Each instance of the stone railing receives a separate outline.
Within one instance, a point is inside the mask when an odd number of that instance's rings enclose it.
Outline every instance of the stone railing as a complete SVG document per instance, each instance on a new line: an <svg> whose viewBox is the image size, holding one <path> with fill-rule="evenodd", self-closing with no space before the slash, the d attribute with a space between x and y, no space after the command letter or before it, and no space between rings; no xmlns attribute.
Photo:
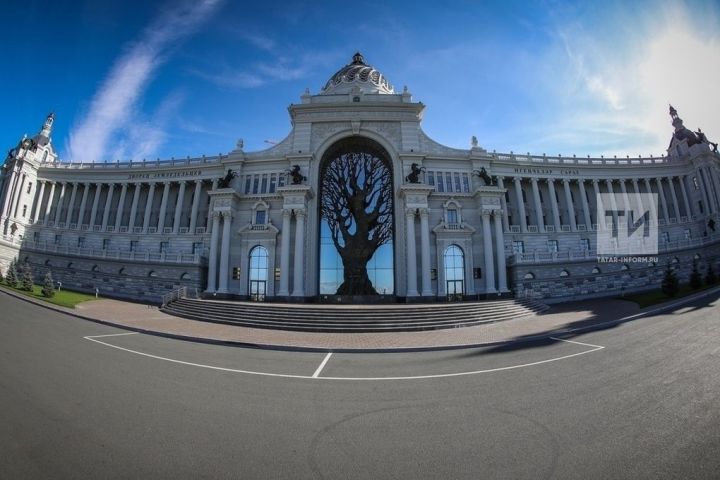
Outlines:
<svg viewBox="0 0 720 480"><path fill-rule="evenodd" d="M46 253L73 256L78 256L111 260L120 260L142 262L173 263L178 264L203 264L206 260L205 256L200 253L170 252L131 251L125 250L112 250L89 247L76 247L44 242L36 242L28 240L22 241L18 239L13 239L13 243L24 249Z"/></svg>
<svg viewBox="0 0 720 480"><path fill-rule="evenodd" d="M587 158L572 156L571 157L521 154L516 154L512 152L508 154L498 153L493 152L492 155L495 159L503 161L524 162L535 164L568 165L624 165L631 166L657 164L663 164L668 162L668 158L663 155L656 157L656 156L631 158L628 156L625 158L616 158L592 157L588 156Z"/></svg>
<svg viewBox="0 0 720 480"><path fill-rule="evenodd" d="M118 160L113 162L49 162L41 164L41 168L70 169L136 169L166 167L176 167L212 164L220 164L223 158L227 158L227 155L218 154L220 155L208 157L205 156L181 159L172 158L168 160L158 160L126 161L122 162Z"/></svg>

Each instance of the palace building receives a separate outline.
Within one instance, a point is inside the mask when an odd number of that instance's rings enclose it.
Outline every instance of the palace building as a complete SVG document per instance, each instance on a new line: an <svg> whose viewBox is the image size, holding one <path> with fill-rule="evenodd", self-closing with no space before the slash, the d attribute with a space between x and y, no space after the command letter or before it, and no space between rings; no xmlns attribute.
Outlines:
<svg viewBox="0 0 720 480"><path fill-rule="evenodd" d="M30 264L38 282L48 270L63 287L153 303L178 286L217 298L313 302L430 301L508 296L542 298L546 303L657 288L668 265L685 281L695 263L701 272L720 266L720 156L702 132L691 132L671 106L668 153L660 157L616 158L555 157L496 153L480 147L474 136L468 149L449 148L434 141L421 130L425 105L414 100L407 88L397 92L385 76L357 54L315 94L307 90L289 109L293 128L284 140L263 151L244 152L242 140L227 154L197 158L103 163L75 163L60 160L52 142L53 114L48 116L37 136L24 138L7 155L0 180L0 269L4 272L13 257ZM610 236L616 256L599 249L602 232L613 231L619 209L602 203L603 194L628 202L658 199L643 206L657 222L657 238L650 238L645 255L627 255Z"/></svg>

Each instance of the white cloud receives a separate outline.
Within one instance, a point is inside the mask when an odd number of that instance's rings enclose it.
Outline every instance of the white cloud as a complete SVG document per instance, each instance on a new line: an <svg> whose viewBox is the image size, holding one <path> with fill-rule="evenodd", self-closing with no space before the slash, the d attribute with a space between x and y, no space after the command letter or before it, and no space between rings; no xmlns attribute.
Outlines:
<svg viewBox="0 0 720 480"><path fill-rule="evenodd" d="M133 138L133 129L137 129L137 104L156 70L162 65L168 50L174 46L177 41L190 34L214 12L222 0L203 0L195 4L188 3L164 11L154 23L150 25L137 41L131 45L125 53L118 58L93 98L87 113L74 127L69 136L69 148L66 156L73 161L99 161L107 158L110 151L110 145L117 142L119 137ZM162 142L163 135L157 127L144 142L141 148L135 152L150 155ZM124 151L123 147L113 149L115 153Z"/></svg>

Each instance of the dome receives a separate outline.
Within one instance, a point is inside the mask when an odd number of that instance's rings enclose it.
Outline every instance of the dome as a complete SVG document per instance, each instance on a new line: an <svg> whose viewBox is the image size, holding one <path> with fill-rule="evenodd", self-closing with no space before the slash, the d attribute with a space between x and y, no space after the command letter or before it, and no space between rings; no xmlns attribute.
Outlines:
<svg viewBox="0 0 720 480"><path fill-rule="evenodd" d="M353 57L352 62L343 67L332 76L321 90L321 94L349 94L356 85L363 93L380 94L395 94L394 89L385 76L373 67L366 64L362 55L358 52Z"/></svg>

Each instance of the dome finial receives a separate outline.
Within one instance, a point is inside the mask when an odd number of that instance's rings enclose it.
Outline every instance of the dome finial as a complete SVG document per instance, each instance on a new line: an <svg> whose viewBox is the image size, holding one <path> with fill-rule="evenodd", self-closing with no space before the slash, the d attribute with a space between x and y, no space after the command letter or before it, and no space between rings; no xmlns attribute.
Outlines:
<svg viewBox="0 0 720 480"><path fill-rule="evenodd" d="M352 64L359 65L365 65L364 59L361 53L358 51L353 55L353 59Z"/></svg>

